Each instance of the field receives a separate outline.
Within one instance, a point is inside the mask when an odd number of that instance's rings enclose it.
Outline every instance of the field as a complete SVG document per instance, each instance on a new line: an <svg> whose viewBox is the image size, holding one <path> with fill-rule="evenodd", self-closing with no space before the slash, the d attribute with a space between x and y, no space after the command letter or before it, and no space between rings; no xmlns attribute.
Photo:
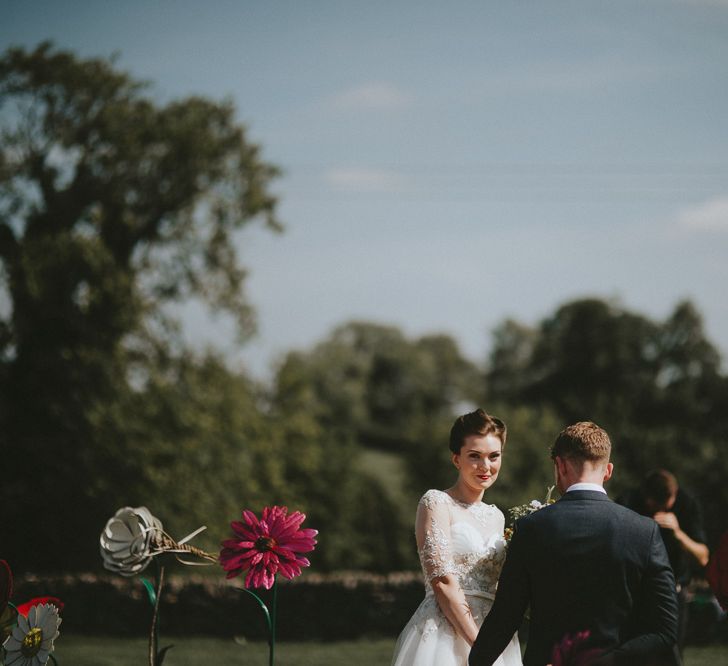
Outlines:
<svg viewBox="0 0 728 666"><path fill-rule="evenodd" d="M282 643L276 647L276 666L384 666L389 665L394 641L389 639L377 639L369 641L322 643ZM128 640L62 635L57 644L57 654L60 666L144 666L147 662L147 642L142 639ZM169 651L164 666L197 666L201 664L216 664L252 666L267 666L268 660L267 646L261 643L237 644L220 639L198 638L170 639L175 646ZM686 650L684 666L717 666L728 662L728 646L711 646L707 647L690 647Z"/></svg>

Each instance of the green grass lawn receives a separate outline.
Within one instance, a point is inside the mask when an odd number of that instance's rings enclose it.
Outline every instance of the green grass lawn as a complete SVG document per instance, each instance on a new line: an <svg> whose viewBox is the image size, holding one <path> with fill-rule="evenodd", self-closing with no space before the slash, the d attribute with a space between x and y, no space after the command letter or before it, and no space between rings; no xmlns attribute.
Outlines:
<svg viewBox="0 0 728 666"><path fill-rule="evenodd" d="M276 666L306 666L343 665L347 666L389 664L395 640L378 640L328 643L281 643L276 646ZM162 637L162 646L174 644L164 661L164 666L212 666L221 665L268 666L268 645L260 643L237 644L231 640L204 638L173 638L168 640ZM144 666L148 664L147 641L143 639L112 639L63 635L57 642L56 651L60 666Z"/></svg>
<svg viewBox="0 0 728 666"><path fill-rule="evenodd" d="M389 664L395 640L385 639L327 643L282 643L276 647L276 666L376 666ZM222 639L200 638L184 638L167 640L163 639L163 646L171 643L176 646L169 651L164 666L214 666L221 665L268 666L268 645L252 643L241 645ZM115 639L62 635L56 644L59 666L144 666L147 662L147 642L143 639ZM717 666L728 663L728 646L711 646L707 647L690 647L686 649L684 666Z"/></svg>

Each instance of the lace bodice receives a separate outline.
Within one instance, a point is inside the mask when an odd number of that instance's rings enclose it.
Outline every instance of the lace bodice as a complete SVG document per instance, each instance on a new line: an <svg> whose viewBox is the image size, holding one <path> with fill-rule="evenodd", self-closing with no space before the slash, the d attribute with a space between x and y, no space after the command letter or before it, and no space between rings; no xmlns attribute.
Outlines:
<svg viewBox="0 0 728 666"><path fill-rule="evenodd" d="M419 501L416 520L416 533L419 556L424 576L426 592L431 592L431 579L449 574L456 576L464 592L494 594L505 556L504 515L497 507L479 502L472 504L461 503L445 492L437 490L428 490Z"/></svg>

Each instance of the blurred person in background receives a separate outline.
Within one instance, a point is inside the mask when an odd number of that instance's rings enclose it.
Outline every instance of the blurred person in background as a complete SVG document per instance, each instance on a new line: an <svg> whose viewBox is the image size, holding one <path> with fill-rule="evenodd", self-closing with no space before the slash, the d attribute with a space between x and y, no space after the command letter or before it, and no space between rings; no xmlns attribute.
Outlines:
<svg viewBox="0 0 728 666"><path fill-rule="evenodd" d="M679 486L677 479L672 473L664 469L655 469L645 476L640 486L618 498L618 502L642 515L653 518L658 524L675 576L679 603L678 646L682 654L685 641L688 618L688 585L694 575L707 565L710 557L700 506L695 498Z"/></svg>

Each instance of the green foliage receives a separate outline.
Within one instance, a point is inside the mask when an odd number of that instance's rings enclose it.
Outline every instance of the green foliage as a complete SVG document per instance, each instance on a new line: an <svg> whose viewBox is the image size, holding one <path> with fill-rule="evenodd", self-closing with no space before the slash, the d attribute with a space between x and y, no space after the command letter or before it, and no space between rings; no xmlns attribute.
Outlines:
<svg viewBox="0 0 728 666"><path fill-rule="evenodd" d="M270 449L271 433L269 421L259 407L260 391L243 376L231 373L219 358L208 356L202 359L184 358L176 360L167 371L154 374L144 390L135 395L127 413L134 414L134 420L126 424L125 451L135 463L133 482L123 488L116 484L116 504L147 505L163 519L166 530L179 539L201 525L207 525L210 531L195 539L195 543L216 552L222 537L227 538L227 523L240 518L240 509L249 507L259 511L273 494L283 493L283 460Z"/></svg>
<svg viewBox="0 0 728 666"><path fill-rule="evenodd" d="M32 51L12 48L0 57L0 107L2 111L0 158L0 291L12 307L0 323L0 426L6 482L0 490L0 516L15 567L70 567L87 565L93 556L97 534L115 501L145 497L153 485L175 492L173 483L193 483L196 469L236 469L233 450L241 442L218 438L222 429L201 418L214 399L200 396L210 389L209 364L195 369L177 339L168 304L194 297L236 318L242 335L252 330L251 313L242 289L244 274L235 251L236 232L255 218L276 229L275 200L267 191L276 169L263 162L235 119L232 105L194 97L158 106L145 92L145 86L104 60L84 60L44 43ZM155 376L161 371L206 385L188 396ZM48 548L68 541L79 544L80 554L67 548ZM218 489L207 478L209 496L215 497ZM169 465L177 481L156 465ZM213 453L202 448L214 440ZM192 497L204 505L203 493ZM251 495L259 491L251 481Z"/></svg>
<svg viewBox="0 0 728 666"><path fill-rule="evenodd" d="M728 500L725 479L728 474L728 459L725 454L728 437L728 416L723 408L728 396L728 378L721 374L719 354L705 336L700 315L690 302L679 303L666 321L656 322L611 303L591 298L566 303L534 329L508 321L497 332L486 379L489 399L502 400L512 408L503 408L506 414L516 405L549 410L562 425L553 431L549 439L564 425L580 420L593 420L607 429L613 439L616 470L611 485L613 495L639 482L646 472L658 466L673 470L682 484L697 491L705 510L709 528L714 536L726 527L723 516Z"/></svg>
<svg viewBox="0 0 728 666"><path fill-rule="evenodd" d="M315 554L317 568L386 570L390 568L402 568L412 563L411 549L405 536L411 532L400 507L376 477L362 471L361 444L356 438L356 432L345 418L331 416L334 408L350 409L351 405L343 401L333 404L317 394L318 380L325 385L329 377L312 377L303 354L291 354L280 369L276 379L276 389L272 397L271 421L275 429L277 445L285 462L285 499L307 513L309 524L320 530L319 545ZM362 394L364 390L352 382L348 384L349 395Z"/></svg>
<svg viewBox="0 0 728 666"><path fill-rule="evenodd" d="M178 538L205 523L211 530L196 542L214 551L241 509L280 503L308 513L307 524L320 530L319 546L311 558L319 569L361 568L382 571L416 566L412 527L416 500L428 487L446 488L456 479L446 441L454 417L480 404L507 422L509 433L501 476L487 498L504 508L543 496L553 477L547 449L563 425L583 418L597 421L612 434L617 471L612 482L613 495L635 482L651 467L665 466L699 493L713 534L726 528L728 457L728 381L692 303L679 303L666 321L655 321L610 302L588 298L564 304L535 327L508 320L495 329L489 367L482 369L463 358L454 340L445 334L409 339L398 328L362 322L345 323L310 351L290 351L269 387L258 386L211 353L197 358L182 345L170 307L194 298L235 318L241 338L253 330L252 314L243 290L245 271L237 257L238 231L254 220L280 229L269 187L278 170L261 160L259 147L249 142L231 104L194 97L158 105L145 86L106 60L82 59L44 43L34 50L10 49L0 57L0 294L10 307L0 318L0 439L3 467L0 501L3 554L16 570L97 568L97 535L119 505L147 505Z"/></svg>
<svg viewBox="0 0 728 666"><path fill-rule="evenodd" d="M606 415L616 420L637 401L641 400L655 370L654 348L655 336L654 326L643 317L622 311L602 301L585 300L570 303L559 308L555 314L542 322L539 335L523 377L528 383L524 392L533 402L550 404L568 421L584 420L596 414Z"/></svg>
<svg viewBox="0 0 728 666"><path fill-rule="evenodd" d="M306 410L328 431L334 433L338 441L352 441L356 446L401 454L409 473L404 476L401 498L416 498L430 486L437 487L445 474L451 471L447 446L447 434L457 411L470 400L482 380L477 368L462 357L454 340L444 335L409 340L396 328L353 321L336 329L329 338L318 345L309 354L297 352L288 355L277 374L278 402L296 385L305 398ZM401 509L382 513L386 520L404 521L409 537L414 506L414 502L403 516Z"/></svg>
<svg viewBox="0 0 728 666"><path fill-rule="evenodd" d="M397 328L359 322L353 322L337 328L327 340L319 344L310 354L292 353L286 358L278 374L279 391L285 391L289 384L297 380L309 387L312 408L322 423L337 430L345 430L360 445L391 451L409 451L420 447L422 437L430 437L432 426L444 417L450 421L456 405L471 398L477 389L479 377L478 370L461 356L454 341L447 336L429 336L413 341L407 340Z"/></svg>
<svg viewBox="0 0 728 666"><path fill-rule="evenodd" d="M445 335L408 340L399 329L354 321L337 328L330 337L308 352L291 352L277 372L275 394L272 401L277 411L277 426L290 431L287 447L294 451L302 447L307 460L305 440L319 441L318 450L326 452L328 467L310 479L304 471L295 470L297 479L290 482L293 489L304 483L300 498L312 504L310 516L326 528L319 556L325 567L381 570L416 567L412 522L418 497L450 467L446 438L457 408L472 396L481 379L477 369L462 357L455 342ZM401 457L406 472L401 477L388 469L363 471L360 452L366 448Z"/></svg>
<svg viewBox="0 0 728 666"><path fill-rule="evenodd" d="M562 424L554 412L547 408L494 404L487 406L489 410L507 420L508 433L501 471L497 482L488 493L487 501L497 504L507 516L507 509L534 499L544 501L548 488L554 484L553 466L549 451L556 434L561 430Z"/></svg>

